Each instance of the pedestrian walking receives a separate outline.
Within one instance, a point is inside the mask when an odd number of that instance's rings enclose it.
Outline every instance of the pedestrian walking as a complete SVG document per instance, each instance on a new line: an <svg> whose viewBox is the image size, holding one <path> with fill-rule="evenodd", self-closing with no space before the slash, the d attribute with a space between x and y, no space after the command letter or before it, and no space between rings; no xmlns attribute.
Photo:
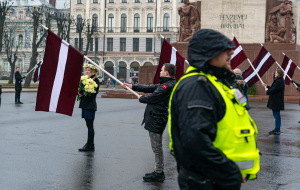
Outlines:
<svg viewBox="0 0 300 190"><path fill-rule="evenodd" d="M230 62L231 55L233 54L234 43L224 35L217 31L209 29L203 29L196 32L191 39L188 46L188 60L190 64L185 74L176 84L171 95L169 109L170 113L169 122L169 128L171 135L171 140L170 144L175 156L179 173L178 180L179 186L181 190L224 189L237 190L241 188L241 183L256 178L256 174L259 170L259 152L256 145L257 128L254 122L249 115L246 108L246 98L231 86L235 78L235 74L231 71Z"/></svg>
<svg viewBox="0 0 300 190"><path fill-rule="evenodd" d="M170 95L174 86L176 82L174 77L175 75L176 69L174 65L167 63L162 67L160 74L160 84L150 85L146 85L132 84L124 83L123 86L124 90L127 87L131 88L135 91L149 93L148 95L140 96L138 102L147 104L144 114L144 118L142 124L146 123L145 124L144 128L149 131L150 140L151 146L155 156L155 171L151 173L146 173L142 180L149 182L162 182L165 180L164 169L164 163L162 143L162 136L166 126L168 119L168 104Z"/></svg>
<svg viewBox="0 0 300 190"><path fill-rule="evenodd" d="M116 82L116 80L114 79L112 79L112 88L115 88Z"/></svg>
<svg viewBox="0 0 300 190"><path fill-rule="evenodd" d="M15 78L15 104L24 104L20 101L20 97L22 89L22 82L25 77L22 77L19 71L20 71L20 67L16 67Z"/></svg>
<svg viewBox="0 0 300 190"><path fill-rule="evenodd" d="M284 110L284 100L285 82L283 78L284 74L284 72L279 68L277 68L275 74L274 80L271 86L267 86L265 83L261 84L265 87L266 94L269 95L268 104L267 102L267 107L272 110L273 115L275 119L275 129L274 129L268 133L271 135L280 135L281 122L281 118L280 111L283 110Z"/></svg>
<svg viewBox="0 0 300 190"><path fill-rule="evenodd" d="M87 142L83 147L78 150L80 151L86 152L89 151L94 151L95 149L94 142L94 138L95 134L94 127L95 112L97 111L97 106L96 97L98 93L100 84L99 80L97 77L97 73L99 72L98 68L91 64L84 64L84 69L85 67L87 76L82 76L81 78L81 82L80 82L78 95L80 100L79 108L83 109L82 110L82 118L84 118L88 129L88 135ZM85 87L86 85L90 87Z"/></svg>
<svg viewBox="0 0 300 190"><path fill-rule="evenodd" d="M110 89L110 78L107 79L107 85L106 83L108 89L109 87Z"/></svg>
<svg viewBox="0 0 300 190"><path fill-rule="evenodd" d="M1 106L1 99L2 89L2 85L0 83L0 108Z"/></svg>

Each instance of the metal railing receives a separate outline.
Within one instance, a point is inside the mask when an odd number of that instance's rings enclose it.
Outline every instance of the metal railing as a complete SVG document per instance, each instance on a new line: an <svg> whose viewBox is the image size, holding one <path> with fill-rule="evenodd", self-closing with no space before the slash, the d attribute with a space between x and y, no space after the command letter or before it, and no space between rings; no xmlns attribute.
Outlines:
<svg viewBox="0 0 300 190"><path fill-rule="evenodd" d="M105 27L107 28L102 27L98 27L93 29L96 34L97 32L102 33L152 33L156 32L163 33L177 33L179 29L179 27L142 27L125 27L127 28L121 27ZM85 28L84 32L86 30ZM76 28L75 29L76 31Z"/></svg>

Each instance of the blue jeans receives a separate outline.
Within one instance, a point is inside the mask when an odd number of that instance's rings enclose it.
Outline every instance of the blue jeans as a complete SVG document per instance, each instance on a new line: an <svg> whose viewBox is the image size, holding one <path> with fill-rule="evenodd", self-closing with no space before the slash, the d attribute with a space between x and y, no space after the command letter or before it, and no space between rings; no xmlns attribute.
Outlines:
<svg viewBox="0 0 300 190"><path fill-rule="evenodd" d="M279 132L280 132L281 122L280 110L278 111L272 110L274 118L275 118L275 130Z"/></svg>

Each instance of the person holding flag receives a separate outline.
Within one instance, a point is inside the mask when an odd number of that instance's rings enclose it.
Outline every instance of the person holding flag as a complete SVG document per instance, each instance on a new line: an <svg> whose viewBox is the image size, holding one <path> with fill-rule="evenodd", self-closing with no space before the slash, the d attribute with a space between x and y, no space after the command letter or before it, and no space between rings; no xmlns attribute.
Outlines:
<svg viewBox="0 0 300 190"><path fill-rule="evenodd" d="M284 72L279 68L277 68L275 73L274 80L271 86L268 86L264 83L261 85L265 87L266 94L269 95L268 104L267 102L267 107L272 110L274 118L275 118L275 129L269 132L270 135L280 135L281 119L280 111L283 110L284 110L284 99L285 83L283 78Z"/></svg>
<svg viewBox="0 0 300 190"><path fill-rule="evenodd" d="M259 158L259 151L256 145L257 128L255 123L249 115L246 108L247 100L238 90L233 89L231 85L235 78L235 74L231 70L230 60L233 53L234 43L224 35L217 31L209 29L202 29L195 33L191 39L188 46L188 61L190 64L184 76L179 80L174 88L170 98L169 109L169 121L171 137L179 174L178 179L179 186L181 190L215 189L226 189L237 190L241 188L241 183L247 180L255 179L260 167Z"/></svg>
<svg viewBox="0 0 300 190"><path fill-rule="evenodd" d="M84 68L86 69L87 76L82 76L81 79L78 92L78 97L80 100L79 108L82 108L82 118L84 118L88 129L88 135L87 142L83 147L78 150L84 152L90 151L94 151L95 150L94 141L94 134L95 136L94 127L95 111L97 111L97 108L96 97L98 93L100 85L100 81L97 77L97 73L99 72L98 68L91 64L84 64Z"/></svg>
<svg viewBox="0 0 300 190"><path fill-rule="evenodd" d="M149 93L148 95L141 96L138 98L140 103L144 103L147 104L145 111L143 120L142 125L145 124L144 128L149 131L150 140L152 149L155 155L155 160L156 166L154 172L145 174L143 180L147 182L162 182L165 180L164 169L164 162L162 144L162 136L166 126L168 119L168 106L170 95L174 86L176 82L175 77L176 70L175 65L169 63L165 63L161 69L160 74L160 84L149 85L131 84L125 83L121 86L126 90L128 86L132 90L140 92Z"/></svg>

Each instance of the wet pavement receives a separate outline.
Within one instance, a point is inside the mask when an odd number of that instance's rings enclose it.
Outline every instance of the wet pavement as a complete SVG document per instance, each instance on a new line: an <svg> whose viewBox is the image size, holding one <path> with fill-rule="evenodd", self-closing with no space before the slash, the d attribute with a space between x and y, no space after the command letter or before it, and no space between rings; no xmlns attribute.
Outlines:
<svg viewBox="0 0 300 190"><path fill-rule="evenodd" d="M95 145L96 149L94 153L82 153L77 150L85 144L87 132L84 120L80 118L81 112L76 102L73 117L52 113L34 111L36 93L21 93L21 99L25 104L19 105L14 105L14 93L3 93L0 110L0 190L36 190L40 189L59 190L110 190L114 189L127 190L178 190L176 164L173 157L168 152L168 134L166 130L164 134L165 171L166 179L164 183L147 183L142 181L142 177L145 173L153 171L154 165L154 156L151 149L148 133L140 125L145 107L146 106L133 99L102 99L98 96L98 109L95 122ZM258 139L258 146L262 153L261 160L261 170L256 180L243 184L242 189L299 189L300 183L300 124L298 124L300 108L297 104L286 104L286 109L282 114L282 133L278 136L271 136L267 133L274 128L274 119L271 111L267 109L265 103L251 103L250 114L257 123L259 132Z"/></svg>

